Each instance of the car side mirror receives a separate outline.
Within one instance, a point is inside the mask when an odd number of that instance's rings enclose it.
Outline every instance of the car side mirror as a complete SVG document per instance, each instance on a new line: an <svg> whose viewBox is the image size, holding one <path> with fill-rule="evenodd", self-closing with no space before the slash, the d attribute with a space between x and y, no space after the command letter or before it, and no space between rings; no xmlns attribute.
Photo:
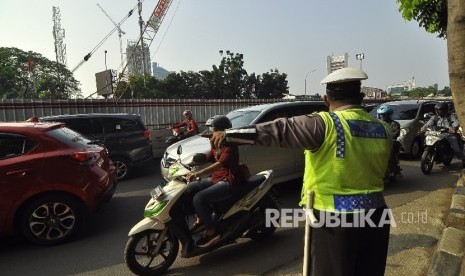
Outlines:
<svg viewBox="0 0 465 276"><path fill-rule="evenodd" d="M429 120L432 116L433 118L433 113L429 112L430 113L425 113L423 117L425 120Z"/></svg>
<svg viewBox="0 0 465 276"><path fill-rule="evenodd" d="M177 149L177 154L180 155L182 154L182 147L180 144Z"/></svg>

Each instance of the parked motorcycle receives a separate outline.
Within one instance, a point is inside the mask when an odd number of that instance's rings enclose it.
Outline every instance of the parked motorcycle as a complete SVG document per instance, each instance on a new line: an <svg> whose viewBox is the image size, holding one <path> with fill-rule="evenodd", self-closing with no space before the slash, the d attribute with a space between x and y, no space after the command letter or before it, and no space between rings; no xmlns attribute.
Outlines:
<svg viewBox="0 0 465 276"><path fill-rule="evenodd" d="M186 258L197 256L206 253L223 246L233 243L239 238L249 238L256 241L264 240L275 232L276 227L272 226L267 227L265 209L278 209L278 203L274 193L272 180L273 176L272 170L263 171L250 177L246 182L241 185L241 193L236 197L224 201L212 203L214 210L214 219L217 223L217 230L220 235L220 240L208 247L198 247L194 244L202 235L196 231L191 231L188 226L190 221L194 221L193 215L189 215L184 212L183 194L187 186L186 176L189 172L200 170L209 164L194 166L183 163L180 157L183 148L179 146L177 152L179 157L177 161L172 164L169 169L168 183L164 186L158 186L151 191L151 197L144 211L144 218L129 231L129 238L124 252L126 264L131 271L138 275L159 275L165 272L176 259L179 249L179 240L181 244L181 257Z"/></svg>
<svg viewBox="0 0 465 276"><path fill-rule="evenodd" d="M427 128L425 135L425 148L421 158L421 170L425 175L430 174L433 167L434 163L442 163L446 166L450 165L454 155L454 153L447 140L446 141L446 137L450 135L448 128L442 127L435 127L431 128Z"/></svg>

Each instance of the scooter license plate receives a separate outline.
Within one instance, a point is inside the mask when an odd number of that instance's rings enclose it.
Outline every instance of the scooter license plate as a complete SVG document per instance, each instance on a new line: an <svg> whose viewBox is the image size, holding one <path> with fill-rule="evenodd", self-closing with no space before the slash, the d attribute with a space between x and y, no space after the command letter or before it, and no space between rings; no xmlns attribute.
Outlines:
<svg viewBox="0 0 465 276"><path fill-rule="evenodd" d="M164 191L162 187L160 186L156 186L150 193L152 198L155 200L156 200L160 197L164 195Z"/></svg>

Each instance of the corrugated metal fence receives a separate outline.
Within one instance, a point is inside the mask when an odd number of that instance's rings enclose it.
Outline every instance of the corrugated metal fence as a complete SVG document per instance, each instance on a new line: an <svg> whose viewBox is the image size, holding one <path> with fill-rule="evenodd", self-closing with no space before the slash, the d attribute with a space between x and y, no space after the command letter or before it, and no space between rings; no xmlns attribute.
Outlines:
<svg viewBox="0 0 465 276"><path fill-rule="evenodd" d="M192 111L196 120L200 124L204 123L207 119L214 115L221 114L225 114L230 111L238 108L253 105L282 101L281 99L267 100L234 100L226 99L222 100L218 99L162 99L155 100L139 99L126 99L122 100L110 99L83 99L61 100L24 100L0 100L0 121L23 121L33 116L43 117L44 116L70 114L93 113L127 113L140 114L142 119L149 129L158 129L165 128L173 123L179 122L183 119L182 112L187 109Z"/></svg>

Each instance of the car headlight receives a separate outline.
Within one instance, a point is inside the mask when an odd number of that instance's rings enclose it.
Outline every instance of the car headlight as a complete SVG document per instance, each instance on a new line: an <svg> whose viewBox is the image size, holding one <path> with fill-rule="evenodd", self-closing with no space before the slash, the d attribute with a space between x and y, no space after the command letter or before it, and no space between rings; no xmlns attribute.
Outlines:
<svg viewBox="0 0 465 276"><path fill-rule="evenodd" d="M408 129L404 128L403 127L400 131L400 136L406 136L408 132Z"/></svg>

